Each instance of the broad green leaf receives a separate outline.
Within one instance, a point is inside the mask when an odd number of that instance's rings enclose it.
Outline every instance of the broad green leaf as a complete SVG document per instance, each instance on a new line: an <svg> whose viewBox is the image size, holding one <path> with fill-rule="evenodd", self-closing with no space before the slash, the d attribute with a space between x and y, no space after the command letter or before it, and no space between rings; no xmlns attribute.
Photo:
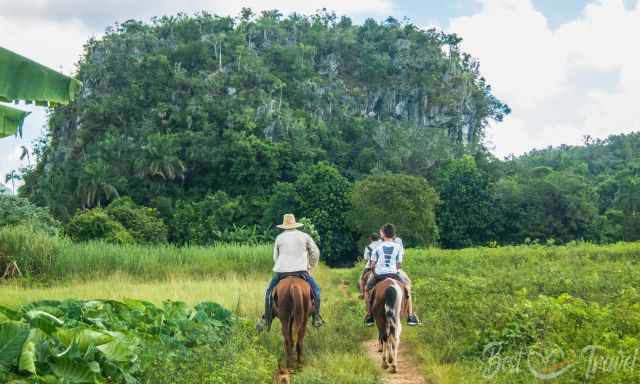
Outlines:
<svg viewBox="0 0 640 384"><path fill-rule="evenodd" d="M107 359L119 362L126 362L132 360L135 354L138 343L136 338L114 332L110 334L114 336L113 340L110 342L97 347L97 349L103 353Z"/></svg>
<svg viewBox="0 0 640 384"><path fill-rule="evenodd" d="M85 354L90 346L99 346L107 343L114 339L108 334L90 329L85 328L83 329L59 329L56 335L62 342L65 346L69 347L72 343L76 342L81 353Z"/></svg>
<svg viewBox="0 0 640 384"><path fill-rule="evenodd" d="M32 374L36 374L35 357L35 342L28 340L23 346L19 361L19 370L29 372Z"/></svg>
<svg viewBox="0 0 640 384"><path fill-rule="evenodd" d="M49 364L54 374L63 379L65 383L94 383L96 374L92 370L88 362L76 361L63 357L61 358L53 358Z"/></svg>
<svg viewBox="0 0 640 384"><path fill-rule="evenodd" d="M64 321L58 318L47 312L40 310L34 310L36 309L26 312L25 316L31 325L33 327L38 328L42 330L48 334L52 334L56 329L64 324Z"/></svg>
<svg viewBox="0 0 640 384"><path fill-rule="evenodd" d="M6 370L16 365L24 344L29 335L29 328L26 324L12 321L8 322L0 323L0 370Z"/></svg>
<svg viewBox="0 0 640 384"><path fill-rule="evenodd" d="M0 315L5 317L10 320L19 321L21 318L19 313L9 308L2 306L0 306Z"/></svg>

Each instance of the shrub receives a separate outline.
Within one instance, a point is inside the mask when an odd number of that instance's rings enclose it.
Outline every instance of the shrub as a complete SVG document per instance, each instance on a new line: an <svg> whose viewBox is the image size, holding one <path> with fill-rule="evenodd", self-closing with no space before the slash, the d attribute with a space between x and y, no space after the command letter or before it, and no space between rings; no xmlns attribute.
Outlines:
<svg viewBox="0 0 640 384"><path fill-rule="evenodd" d="M134 239L124 226L112 218L101 208L96 208L89 210L79 211L72 218L66 226L65 231L74 241L103 240L107 242L121 244L133 243Z"/></svg>
<svg viewBox="0 0 640 384"><path fill-rule="evenodd" d="M143 244L148 244L163 243L167 241L167 228L164 222L159 216L156 209L136 205L130 197L115 199L104 211L112 218L120 223L133 237L136 242Z"/></svg>
<svg viewBox="0 0 640 384"><path fill-rule="evenodd" d="M369 176L355 183L351 196L352 209L349 214L349 221L355 230L363 237L379 228L386 222L391 222L395 224L398 232L407 246L426 246L431 245L436 241L438 234L435 217L435 209L438 202L437 194L424 178L400 174L385 173Z"/></svg>
<svg viewBox="0 0 640 384"><path fill-rule="evenodd" d="M349 264L355 260L356 254L353 234L346 221L346 215L350 208L349 195L351 188L350 182L334 167L325 162L321 162L309 168L301 175L295 183L297 192L302 200L299 215L306 217L313 223L320 237L320 248L326 262L331 265L342 265Z"/></svg>
<svg viewBox="0 0 640 384"><path fill-rule="evenodd" d="M223 240L223 234L226 228L232 228L234 224L237 224L242 214L242 210L239 200L229 197L224 191L219 191L214 194L209 194L205 199L198 201L186 201L182 200L177 202L176 207L172 221L172 241L182 244L188 243L202 245L211 244Z"/></svg>
<svg viewBox="0 0 640 384"><path fill-rule="evenodd" d="M54 234L58 231L60 223L51 216L48 209L36 206L27 199L15 196L4 195L0 194L0 227L9 225L13 226L22 224L31 226L39 230L42 230Z"/></svg>

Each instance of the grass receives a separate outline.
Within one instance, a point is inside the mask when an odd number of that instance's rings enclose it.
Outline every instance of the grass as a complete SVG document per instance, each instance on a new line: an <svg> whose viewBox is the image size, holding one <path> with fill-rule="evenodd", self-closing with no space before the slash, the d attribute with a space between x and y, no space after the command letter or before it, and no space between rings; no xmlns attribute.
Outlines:
<svg viewBox="0 0 640 384"><path fill-rule="evenodd" d="M404 338L415 347L424 364L423 369L435 383L532 383L539 382L529 368L528 363L536 370L555 372L557 365L569 361L576 364L555 379L555 383L584 382L589 369L589 356L584 348L597 345L600 361L625 356L631 360L636 353L640 356L640 292L636 289L640 284L640 243L622 243L603 246L579 243L559 247L535 246L466 249L457 251L431 250L412 250L408 252L405 268L413 279L416 308L424 323L414 338ZM598 368L587 380L594 383L617 383L640 382L640 363L628 368L618 367L609 372ZM499 343L499 354L485 348L491 343Z"/></svg>
<svg viewBox="0 0 640 384"><path fill-rule="evenodd" d="M119 272L134 276L164 279L180 274L204 278L214 275L223 275L230 271L247 275L268 271L272 268L272 249L270 245L256 246L229 244L222 244L210 247L191 246L177 247L170 245L147 246L139 245L118 245L101 242L75 243L68 239L33 231L26 227L2 227L0 231L0 256L4 254L16 262L25 275L38 279L42 278L63 280L92 278L99 276L107 276Z"/></svg>
<svg viewBox="0 0 640 384"><path fill-rule="evenodd" d="M262 367L270 364L275 371L277 361L284 361L280 323L276 320L270 333L258 335L252 330L263 309L263 293L270 277L268 273L241 273L233 272L208 276L199 274L195 276L180 272L157 279L144 278L119 272L90 279L86 277L53 281L46 285L39 283L31 287L17 281L0 284L0 305L16 308L23 304L41 299L62 299L66 298L89 299L116 299L131 298L144 300L159 304L165 300L184 301L191 305L204 301L218 302L247 320L234 338L236 345L226 345L232 355L242 356L242 361L235 361L233 368L216 365L203 355L197 354L180 365L161 368L169 373L157 373L158 367L149 369L150 382L175 382L170 373L185 372L180 383L209 383L260 382L257 378L247 382L246 370L262 369L255 377L266 377ZM307 360L306 367L295 376L295 383L334 383L379 384L379 373L374 364L362 353L361 343L372 336L372 331L362 326L363 304L355 300L355 290L347 298L338 290L342 280L351 278L351 270L333 270L321 265L314 274L323 288L324 304L323 315L327 323L322 329L309 328L305 345ZM245 369L235 373L226 370ZM250 347L239 345L251 343ZM158 356L165 356L159 350Z"/></svg>
<svg viewBox="0 0 640 384"><path fill-rule="evenodd" d="M538 383L526 363L541 364L545 361L526 361L527 354L533 351L533 357L552 353L549 361L556 364L569 360L576 363L572 370L555 379L556 383L583 382L589 367L581 351L592 344L598 346L601 359L640 354L640 270L640 243L622 243L602 246L584 243L576 243L563 246L536 245L492 248L476 248L452 251L435 249L409 250L404 267L413 279L415 306L425 325L416 329L405 327L402 339L404 345L413 349L422 362L422 369L433 383ZM98 243L75 244L67 240L13 228L0 230L0 253L13 259L36 280L0 284L0 304L14 306L41 298L137 298L159 303L167 299L185 301L191 304L206 300L219 302L247 319L238 341L251 344L241 364L246 370L282 359L282 343L278 321L270 333L257 336L251 330L262 309L262 297L272 264L270 246L159 247L121 246ZM296 383L378 383L376 364L364 356L361 346L364 340L374 338L374 330L362 328L363 303L354 298L358 269L340 270L321 267L317 272L324 296L323 312L328 324L320 330L310 329L307 341L308 365L296 376ZM617 368L613 373L598 369L588 379L594 383L617 383L640 382L640 360L632 369ZM185 363L198 374L212 368L207 365L205 355ZM500 353L487 356L485 347L491 343L500 343ZM353 283L346 298L338 288L343 279ZM566 360L552 354L559 350L565 354ZM488 376L487 371L498 366L495 375ZM233 376L225 376L226 382L234 382Z"/></svg>

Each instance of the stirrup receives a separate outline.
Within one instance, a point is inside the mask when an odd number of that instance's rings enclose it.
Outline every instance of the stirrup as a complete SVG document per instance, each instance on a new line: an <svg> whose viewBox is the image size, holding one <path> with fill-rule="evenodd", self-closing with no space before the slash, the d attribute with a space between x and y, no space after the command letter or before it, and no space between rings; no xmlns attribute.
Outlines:
<svg viewBox="0 0 640 384"><path fill-rule="evenodd" d="M313 314L312 325L317 328L318 328L324 325L324 323L325 323L320 314L315 314L314 316Z"/></svg>

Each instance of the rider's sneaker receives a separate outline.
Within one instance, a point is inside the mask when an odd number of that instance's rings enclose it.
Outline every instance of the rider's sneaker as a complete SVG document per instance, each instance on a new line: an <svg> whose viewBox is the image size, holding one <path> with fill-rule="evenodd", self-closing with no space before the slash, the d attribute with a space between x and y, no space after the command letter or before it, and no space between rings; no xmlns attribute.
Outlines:
<svg viewBox="0 0 640 384"><path fill-rule="evenodd" d="M324 325L324 321L320 315L321 314L318 314L313 316L312 325L317 328L318 328Z"/></svg>
<svg viewBox="0 0 640 384"><path fill-rule="evenodd" d="M415 326L420 324L420 321L415 314L412 314L408 316L407 323L410 326Z"/></svg>
<svg viewBox="0 0 640 384"><path fill-rule="evenodd" d="M372 314L368 314L365 319L365 325L368 326L373 326L375 322Z"/></svg>

